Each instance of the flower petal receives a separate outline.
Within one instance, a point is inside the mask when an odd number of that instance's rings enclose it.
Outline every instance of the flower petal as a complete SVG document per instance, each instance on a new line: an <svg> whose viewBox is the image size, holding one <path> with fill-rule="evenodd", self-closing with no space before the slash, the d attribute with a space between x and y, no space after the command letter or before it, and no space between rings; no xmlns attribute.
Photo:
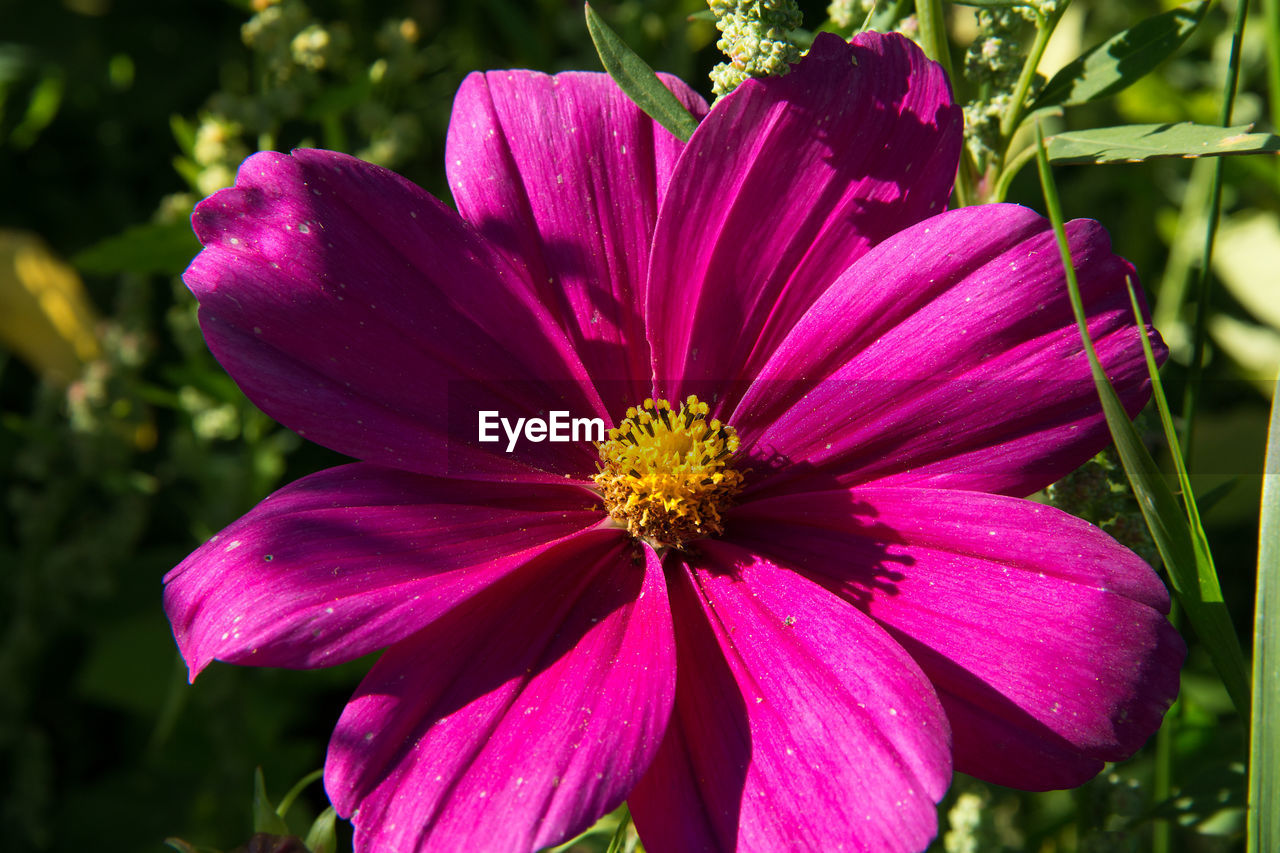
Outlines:
<svg viewBox="0 0 1280 853"><path fill-rule="evenodd" d="M339 720L326 761L326 787L338 813L354 819L357 851L476 850L533 851L580 832L621 802L657 751L675 699L675 655L670 613L660 565L651 555L646 566L633 563L630 544L602 531L581 535L540 559L538 564L455 608L418 634L391 648L370 672Z"/></svg>
<svg viewBox="0 0 1280 853"><path fill-rule="evenodd" d="M819 33L809 54L784 77L747 81L715 106L687 143L664 201L654 238L646 316L659 390L671 400L695 392L707 399L724 399L726 382L754 377L778 342L821 292L869 247L901 229L943 209L951 190L961 145L961 117L942 70L904 37L863 34L850 45L833 35Z"/></svg>
<svg viewBox="0 0 1280 853"><path fill-rule="evenodd" d="M1126 759L1156 730L1176 694L1185 646L1164 615L1170 606L1167 591L1148 565L1097 528L1054 508L1014 498L938 489L861 487L856 489L781 496L740 505L729 514L725 535L794 568L850 600L875 618L911 653L937 689L952 723L957 769L999 784L1029 789L1072 787L1097 774L1104 762Z"/></svg>
<svg viewBox="0 0 1280 853"><path fill-rule="evenodd" d="M581 474L592 471L592 454L581 444L523 443L517 453L503 454L501 443L478 444L477 411L494 410L519 418L559 407L584 417L604 414L570 345L520 274L462 220L418 187L386 170L338 153L302 150L290 156L267 151L243 163L234 186L200 203L192 219L205 248L183 276L200 303L200 321L212 352L257 405L300 435L357 458L423 473L496 477L536 477L536 471Z"/></svg>
<svg viewBox="0 0 1280 853"><path fill-rule="evenodd" d="M802 461L806 470L837 477L841 485L868 482L899 485L913 484L1027 495L1067 474L1110 441L1069 302L1060 260L1048 221L1016 205L985 205L948 212L906 230L870 251L818 300L775 353L731 419L754 456ZM1112 253L1106 232L1095 221L1077 220L1067 227L1092 336L1107 371L1131 415L1150 397L1149 379L1124 280L1137 280L1131 265ZM1165 352L1154 330L1147 329L1161 358Z"/></svg>
<svg viewBox="0 0 1280 853"><path fill-rule="evenodd" d="M518 492L506 484L441 480L366 464L352 464L314 474L279 490L192 554L165 577L165 607L193 679L212 659L267 666L308 667L338 664L399 641L482 588L516 570L558 543L599 523L603 513L590 509L590 495L573 486L523 485Z"/></svg>
<svg viewBox="0 0 1280 853"><path fill-rule="evenodd" d="M512 258L526 266L542 302L551 307L605 395L612 417L649 395L650 364L641 311L649 251L659 205L683 143L649 118L603 73L566 72L555 76L519 70L471 74L463 83L455 101L445 156L449 182L461 215ZM704 101L679 79L662 74L663 83L699 118L707 111Z"/></svg>
<svg viewBox="0 0 1280 853"><path fill-rule="evenodd" d="M698 544L703 554L672 573L671 590L678 654L676 709L659 755L628 800L639 832L650 853L699 850L743 851L831 850L922 851L936 830L935 805L951 780L950 747L946 718L930 685L904 650L861 612L806 579L731 544L710 540Z"/></svg>

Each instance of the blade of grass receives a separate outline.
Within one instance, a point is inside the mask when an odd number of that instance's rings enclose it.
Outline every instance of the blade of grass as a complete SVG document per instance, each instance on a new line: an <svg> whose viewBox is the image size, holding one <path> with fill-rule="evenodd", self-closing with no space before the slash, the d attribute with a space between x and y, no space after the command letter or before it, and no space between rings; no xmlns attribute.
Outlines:
<svg viewBox="0 0 1280 853"><path fill-rule="evenodd" d="M587 27L604 68L628 97L648 115L682 141L687 141L697 126L697 121L672 93L663 85L651 67L633 51L595 12L589 4L584 4Z"/></svg>
<svg viewBox="0 0 1280 853"><path fill-rule="evenodd" d="M1280 850L1280 786L1280 632L1274 631L1274 623L1280 616L1280 381L1278 377L1274 392L1264 468L1260 522L1257 588L1254 619L1253 700L1253 723L1250 740L1249 799L1247 842L1250 853Z"/></svg>
<svg viewBox="0 0 1280 853"><path fill-rule="evenodd" d="M1221 598L1220 588L1195 497L1184 460L1178 446L1178 437L1149 338L1144 333L1140 338L1152 384L1153 394L1182 495L1188 523L1197 554L1198 584L1203 593ZM1140 329L1144 325L1144 319L1132 281L1126 278L1126 283L1136 323Z"/></svg>
<svg viewBox="0 0 1280 853"><path fill-rule="evenodd" d="M1087 322L1065 232L1060 204L1048 161L1042 127L1036 123L1037 163L1046 205L1059 245L1070 299L1106 420L1126 473L1179 600L1192 625L1209 652L1238 713L1247 721L1250 710L1249 672L1218 584L1207 543L1192 508L1194 504L1188 488L1186 516L1137 432L1102 367L1087 328ZM1142 335L1158 403L1164 398L1146 334ZM1162 422L1167 416L1167 401L1162 408ZM1170 418L1166 429L1173 427Z"/></svg>
<svg viewBox="0 0 1280 853"><path fill-rule="evenodd" d="M1194 419L1199 397L1199 388L1203 375L1203 365L1209 300L1211 295L1211 260L1220 216L1224 163L1219 158L1214 165L1214 173L1209 210L1206 214L1206 225L1192 335L1192 356L1183 404L1183 457L1191 463L1195 423ZM1241 48L1248 4L1242 1L1237 3L1233 25L1233 32L1219 120L1221 126L1228 127L1232 116L1239 74Z"/></svg>
<svg viewBox="0 0 1280 853"><path fill-rule="evenodd" d="M624 804L619 822L606 850L606 853L621 853L625 849L626 841L631 823L631 816L628 807Z"/></svg>

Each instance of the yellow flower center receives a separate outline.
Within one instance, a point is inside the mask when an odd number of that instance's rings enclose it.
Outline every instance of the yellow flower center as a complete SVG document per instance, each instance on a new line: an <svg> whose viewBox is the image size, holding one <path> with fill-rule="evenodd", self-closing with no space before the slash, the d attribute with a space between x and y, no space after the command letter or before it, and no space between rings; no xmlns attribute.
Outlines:
<svg viewBox="0 0 1280 853"><path fill-rule="evenodd" d="M595 478L610 516L626 527L630 534L655 546L681 548L688 541L722 533L721 513L741 488L743 476L729 464L740 443L735 429L716 420L707 421L708 405L691 395L675 412L667 400L646 399L641 407L630 407L619 427L608 430L608 440L598 445L601 460Z"/></svg>

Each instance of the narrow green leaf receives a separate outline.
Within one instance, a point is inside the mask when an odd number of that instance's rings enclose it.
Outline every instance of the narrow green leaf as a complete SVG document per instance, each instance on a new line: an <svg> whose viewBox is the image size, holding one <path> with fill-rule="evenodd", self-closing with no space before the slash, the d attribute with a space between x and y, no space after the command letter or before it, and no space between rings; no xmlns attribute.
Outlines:
<svg viewBox="0 0 1280 853"><path fill-rule="evenodd" d="M1128 416L1119 397L1102 368L1088 331L1080 292L1066 238L1062 214L1047 155L1041 126L1036 124L1036 158L1048 212L1056 234L1068 286L1069 295L1106 420L1128 478L1178 598L1191 623L1208 650L1239 713L1247 720L1249 712L1249 674L1238 640L1220 592L1201 529L1195 537L1186 516ZM1188 491L1188 513L1195 508Z"/></svg>
<svg viewBox="0 0 1280 853"><path fill-rule="evenodd" d="M1203 514L1207 514L1240 484L1239 476L1220 483L1197 497L1197 504Z"/></svg>
<svg viewBox="0 0 1280 853"><path fill-rule="evenodd" d="M335 827L336 819L336 810L331 806L323 811L314 821L308 832L304 842L310 853L335 853L337 846Z"/></svg>
<svg viewBox="0 0 1280 853"><path fill-rule="evenodd" d="M1249 680L1248 667L1235 630L1225 606L1208 539L1201 520L1198 502L1194 493L1156 361L1148 338L1144 333L1140 338L1166 442L1169 447L1183 501L1193 552L1196 590L1201 600L1210 604L1213 613L1206 613L1214 633L1205 637L1201 625L1196 625L1213 657L1234 704L1240 709L1248 690ZM1145 321L1132 282L1126 279L1135 322L1140 329ZM1189 584L1192 579L1185 574L1173 582Z"/></svg>
<svg viewBox="0 0 1280 853"><path fill-rule="evenodd" d="M133 226L119 234L101 241L81 251L72 258L72 263L83 272L104 275L112 275L124 272L168 274L180 273L200 250L200 245L192 230L190 223L185 220L166 224L145 224Z"/></svg>
<svg viewBox="0 0 1280 853"><path fill-rule="evenodd" d="M1184 158L1280 152L1280 136L1264 133L1250 133L1251 125L1242 125L1228 128L1183 122L1172 124L1137 124L1062 132L1048 138L1049 160L1056 165L1079 164L1131 163L1160 158Z"/></svg>
<svg viewBox="0 0 1280 853"><path fill-rule="evenodd" d="M36 84L31 94L28 106L23 117L10 133L10 142L15 148L24 149L33 145L40 134L56 117L63 100L65 81L60 71L55 71L48 74Z"/></svg>
<svg viewBox="0 0 1280 853"><path fill-rule="evenodd" d="M190 156L194 148L196 136L196 128L193 124L180 114L171 114L170 119L170 128L176 142L183 153Z"/></svg>
<svg viewBox="0 0 1280 853"><path fill-rule="evenodd" d="M606 849L606 853L623 853L628 835L628 831L631 825L631 817L628 806L624 803L619 821L614 833Z"/></svg>
<svg viewBox="0 0 1280 853"><path fill-rule="evenodd" d="M1254 624L1253 694L1249 773L1248 850L1252 853L1280 850L1280 786L1280 631L1275 630L1276 621L1280 618L1280 378L1274 391L1264 470L1260 523L1258 570Z"/></svg>
<svg viewBox="0 0 1280 853"><path fill-rule="evenodd" d="M624 43L618 35L604 23L588 3L585 8L587 26L604 68L628 97L648 115L682 141L688 140L697 126L697 120L661 82L651 67Z"/></svg>
<svg viewBox="0 0 1280 853"><path fill-rule="evenodd" d="M1199 25L1210 7L1208 0L1196 0L1143 21L1089 50L1055 74L1035 100L1032 110L1057 105L1067 106L1081 104L1117 93L1135 82L1176 51Z"/></svg>
<svg viewBox="0 0 1280 853"><path fill-rule="evenodd" d="M267 796L265 788L265 782L262 768L255 768L253 803L253 833L266 833L274 835L288 835L289 831L287 825Z"/></svg>

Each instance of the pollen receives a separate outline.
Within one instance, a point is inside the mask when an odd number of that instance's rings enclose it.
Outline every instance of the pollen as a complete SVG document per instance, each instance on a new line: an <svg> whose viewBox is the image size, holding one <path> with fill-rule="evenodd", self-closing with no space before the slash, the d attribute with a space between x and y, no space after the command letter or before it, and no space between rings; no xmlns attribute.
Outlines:
<svg viewBox="0 0 1280 853"><path fill-rule="evenodd" d="M601 457L594 479L610 516L633 536L659 548L682 548L691 540L717 535L723 531L721 513L729 507L742 486L743 475L730 465L740 445L736 430L718 420L707 420L709 406L691 394L676 412L666 399L646 399L641 406L629 408L622 423L607 432L608 440L597 445Z"/></svg>

